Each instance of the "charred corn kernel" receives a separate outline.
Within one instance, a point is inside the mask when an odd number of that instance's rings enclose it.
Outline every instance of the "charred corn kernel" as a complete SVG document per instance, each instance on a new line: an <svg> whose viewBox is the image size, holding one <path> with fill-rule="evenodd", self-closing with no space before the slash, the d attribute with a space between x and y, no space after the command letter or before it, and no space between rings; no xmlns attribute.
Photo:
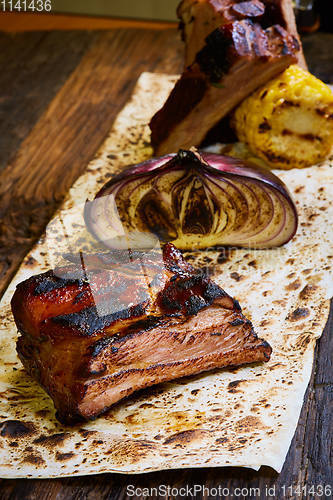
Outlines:
<svg viewBox="0 0 333 500"><path fill-rule="evenodd" d="M233 126L239 139L247 144L254 154L265 160L271 167L285 169L306 167L321 162L331 154L333 146L333 94L330 88L318 79L296 65L292 65L280 75L258 90L241 103L234 113L232 120Z"/></svg>

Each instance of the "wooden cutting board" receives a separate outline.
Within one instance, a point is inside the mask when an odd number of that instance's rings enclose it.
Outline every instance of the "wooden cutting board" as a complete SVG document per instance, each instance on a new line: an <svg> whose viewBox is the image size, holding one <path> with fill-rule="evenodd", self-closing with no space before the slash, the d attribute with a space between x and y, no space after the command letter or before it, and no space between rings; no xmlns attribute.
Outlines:
<svg viewBox="0 0 333 500"><path fill-rule="evenodd" d="M110 129L114 118L128 99L138 77L143 70L175 74L181 70L182 46L175 30L158 31L138 29L119 30L104 32L36 32L13 35L0 34L0 160L0 294L5 289L26 254L43 231L48 221L74 181L82 173ZM211 488L219 486L230 489L231 494L237 488L261 488L261 498L265 498L266 487L275 488L275 498L295 498L288 486L304 486L332 484L331 466L332 436L330 419L333 385L332 362L333 338L333 313L317 346L314 369L297 430L280 476L267 467L256 471L233 468L167 471L147 475L121 476L115 474L52 480L0 480L0 498L47 498L51 499L86 498L123 498L126 494L126 486L131 484L139 488L156 487L161 484L179 487L201 484ZM312 497L306 494L302 498Z"/></svg>

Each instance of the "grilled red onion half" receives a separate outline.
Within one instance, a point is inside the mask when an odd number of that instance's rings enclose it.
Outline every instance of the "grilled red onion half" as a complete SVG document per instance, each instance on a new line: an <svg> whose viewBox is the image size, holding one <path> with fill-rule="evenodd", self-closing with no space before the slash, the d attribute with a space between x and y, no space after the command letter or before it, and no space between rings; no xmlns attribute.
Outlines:
<svg viewBox="0 0 333 500"><path fill-rule="evenodd" d="M284 183L272 173L234 158L208 153L200 153L194 149L189 151L180 150L177 154L171 154L130 167L107 183L98 193L94 201L85 203L85 220L89 230L96 238L112 248L135 247L151 247L156 237L164 242L169 241L181 249L192 249L226 245L255 248L268 248L282 245L292 238L297 228L297 214L295 205Z"/></svg>

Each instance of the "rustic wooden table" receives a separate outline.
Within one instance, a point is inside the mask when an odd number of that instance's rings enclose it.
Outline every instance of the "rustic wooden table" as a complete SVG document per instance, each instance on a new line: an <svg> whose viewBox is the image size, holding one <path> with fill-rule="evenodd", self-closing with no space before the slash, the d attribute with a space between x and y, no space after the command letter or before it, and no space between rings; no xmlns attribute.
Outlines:
<svg viewBox="0 0 333 500"><path fill-rule="evenodd" d="M30 32L0 35L0 293L5 289L25 255L43 231L48 221L70 187L92 158L108 132L116 115L128 99L141 71L176 73L181 69L182 47L175 29L168 29L163 25L148 29L146 25L133 28L127 23L125 28L119 27L106 31L70 31ZM313 372L296 432L281 474L263 467L259 472L237 468L179 470L131 476L112 474L52 480L0 480L0 499L24 499L125 498L127 485L132 484L138 487L156 487L160 484L178 487L203 483L207 487L224 487L235 493L235 488L261 488L261 499L268 498L265 494L265 487L275 487L275 493L270 498L316 498L311 495L290 495L288 486L307 486L332 483L332 408L333 376L332 372L333 326L332 315L317 346ZM258 498L254 491L244 492L238 498ZM1 16L0 29L8 25ZM287 488L284 497L282 486Z"/></svg>

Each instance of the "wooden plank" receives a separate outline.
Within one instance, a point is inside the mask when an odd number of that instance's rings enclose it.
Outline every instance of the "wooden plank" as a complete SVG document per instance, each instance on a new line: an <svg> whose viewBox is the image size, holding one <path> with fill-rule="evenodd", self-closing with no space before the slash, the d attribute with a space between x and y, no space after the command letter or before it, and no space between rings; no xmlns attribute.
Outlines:
<svg viewBox="0 0 333 500"><path fill-rule="evenodd" d="M85 54L80 63L71 74L27 137L23 141L15 157L3 171L1 177L3 181L0 187L0 217L2 221L2 230L0 236L0 285L2 292L9 282L24 256L42 233L48 221L74 181L83 171L110 129L114 119L129 97L139 75L145 70L152 71L156 70L170 72L179 71L181 46L175 30L165 31L117 30L102 33ZM57 65L58 71L62 72L62 62L59 58Z"/></svg>
<svg viewBox="0 0 333 500"><path fill-rule="evenodd" d="M0 14L0 31L11 32L45 31L54 30L106 30L123 28L154 29L160 30L165 29L175 28L177 23L172 22L141 20L113 18L107 17L98 17L82 15L73 15L49 14L5 12Z"/></svg>
<svg viewBox="0 0 333 500"><path fill-rule="evenodd" d="M83 54L97 35L86 32L66 32L62 34L36 32L32 33L14 35L0 34L0 65L3 69L0 74L0 171L5 167L22 142L27 136L51 100L78 64Z"/></svg>

